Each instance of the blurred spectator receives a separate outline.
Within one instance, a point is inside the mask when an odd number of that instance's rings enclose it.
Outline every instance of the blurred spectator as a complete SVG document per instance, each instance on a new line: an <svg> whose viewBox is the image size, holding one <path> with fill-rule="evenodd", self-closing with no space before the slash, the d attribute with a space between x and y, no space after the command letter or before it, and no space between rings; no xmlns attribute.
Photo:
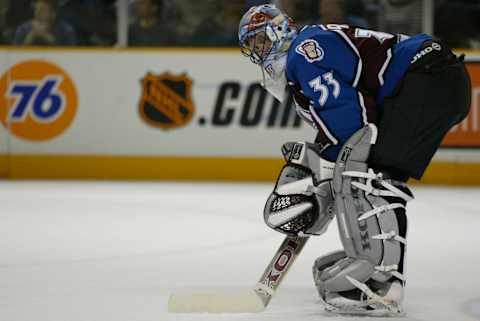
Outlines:
<svg viewBox="0 0 480 321"><path fill-rule="evenodd" d="M0 43L12 43L18 45L60 45L113 46L117 41L117 1L128 1L131 5L132 12L130 16L129 39L129 46L237 46L237 29L240 18L250 6L271 3L275 4L293 18L298 26L315 23L344 23L361 27L379 29L394 33L415 34L422 31L422 0L233 0L227 1L211 0L67 0L0 0ZM480 0L435 0L434 33L452 47L480 48Z"/></svg>
<svg viewBox="0 0 480 321"><path fill-rule="evenodd" d="M2 0L5 12L5 22L1 30L1 35L5 42L9 44L13 43L15 32L19 25L30 19L32 16L32 10L31 0Z"/></svg>
<svg viewBox="0 0 480 321"><path fill-rule="evenodd" d="M263 4L267 4L271 3L271 1L265 0L246 0L245 3L245 11L249 9L250 7L255 6L261 5Z"/></svg>
<svg viewBox="0 0 480 321"><path fill-rule="evenodd" d="M318 23L325 24L345 24L353 26L357 26L363 28L368 28L369 26L367 20L362 17L353 14L353 10L348 9L355 8L358 13L364 12L363 4L361 0L353 0L349 1L345 0L318 0L318 14L320 18Z"/></svg>
<svg viewBox="0 0 480 321"><path fill-rule="evenodd" d="M313 1L291 0L277 0L273 2L291 18L292 18L297 26L301 27L308 24L312 24L316 18L314 14L312 9L314 5Z"/></svg>
<svg viewBox="0 0 480 321"><path fill-rule="evenodd" d="M135 0L135 14L136 18L133 24L129 27L128 42L129 46L158 46L171 44L176 38L174 30L162 17L164 7L163 0Z"/></svg>
<svg viewBox="0 0 480 321"><path fill-rule="evenodd" d="M218 0L205 0L201 1L195 0L189 0L175 1L171 0L170 2L174 2L169 7L168 13L169 17L172 17L175 24L176 33L178 37L175 43L176 45L191 46L193 42L198 42L198 39L192 39L195 31L202 22L212 16L215 9L218 5Z"/></svg>
<svg viewBox="0 0 480 321"><path fill-rule="evenodd" d="M379 2L379 0L362 0L360 1L357 0L348 2L351 3L347 6L349 7L348 12L353 15L360 16L366 19L369 25L369 28L377 30L381 30L379 22L380 20L380 15L383 14L382 7Z"/></svg>
<svg viewBox="0 0 480 321"><path fill-rule="evenodd" d="M33 18L18 27L16 31L13 43L16 45L72 45L76 44L75 34L73 28L68 24L58 19L57 18L57 0L33 0Z"/></svg>
<svg viewBox="0 0 480 321"><path fill-rule="evenodd" d="M420 33L422 30L422 18L423 6L422 4L423 0L380 0L383 9L383 13L381 16L381 29L386 32L393 33L398 33L410 35L414 35Z"/></svg>
<svg viewBox="0 0 480 321"><path fill-rule="evenodd" d="M8 8L8 1L6 0L0 0L0 30L2 30L2 32L0 32L0 44L6 44L5 37L3 30L4 31L6 27L6 15Z"/></svg>
<svg viewBox="0 0 480 321"><path fill-rule="evenodd" d="M192 34L190 44L197 46L234 46L238 45L238 25L245 9L245 0L232 0L227 2L219 2L211 7L208 14L198 25Z"/></svg>
<svg viewBox="0 0 480 321"><path fill-rule="evenodd" d="M241 19L246 9L245 5L245 1L237 0L232 0L227 3L223 2L222 18L223 26L221 35L222 43L227 46L238 46L238 26Z"/></svg>
<svg viewBox="0 0 480 321"><path fill-rule="evenodd" d="M435 18L434 29L435 35L439 37L446 42L449 46L459 48L480 48L480 2L477 0L472 0L442 1L437 0L435 3Z"/></svg>
<svg viewBox="0 0 480 321"><path fill-rule="evenodd" d="M117 40L116 0L61 0L62 4L60 9L59 14L64 20L69 22L74 28L76 32L78 45L87 46L113 46Z"/></svg>

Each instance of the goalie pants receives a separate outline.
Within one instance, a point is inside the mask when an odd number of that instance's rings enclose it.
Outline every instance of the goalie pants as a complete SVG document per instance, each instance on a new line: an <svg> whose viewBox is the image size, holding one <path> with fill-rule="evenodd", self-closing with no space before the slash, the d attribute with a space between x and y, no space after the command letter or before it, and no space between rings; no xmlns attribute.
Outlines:
<svg viewBox="0 0 480 321"><path fill-rule="evenodd" d="M442 44L442 51L412 65L402 81L397 87L393 96L386 99L381 109L377 144L373 146L369 162L374 169L387 172L397 179L405 181L411 177L420 179L447 132L456 124L463 120L469 112L471 96L471 88L470 79L463 62L463 57L458 58L447 47ZM425 43L422 49L432 43Z"/></svg>

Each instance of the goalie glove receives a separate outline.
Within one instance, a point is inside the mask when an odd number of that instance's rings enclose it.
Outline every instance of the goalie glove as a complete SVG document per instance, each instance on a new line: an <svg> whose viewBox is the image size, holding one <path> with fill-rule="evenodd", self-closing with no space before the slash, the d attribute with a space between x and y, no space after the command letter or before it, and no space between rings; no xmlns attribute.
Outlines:
<svg viewBox="0 0 480 321"><path fill-rule="evenodd" d="M278 178L274 189L266 203L264 211L264 219L267 225L273 229L288 235L295 236L300 234L319 235L325 231L334 215L334 204L331 181L333 174L334 163L327 161L320 157L320 149L318 145L306 142L293 143L289 142L282 145L282 153L287 162L282 169Z"/></svg>

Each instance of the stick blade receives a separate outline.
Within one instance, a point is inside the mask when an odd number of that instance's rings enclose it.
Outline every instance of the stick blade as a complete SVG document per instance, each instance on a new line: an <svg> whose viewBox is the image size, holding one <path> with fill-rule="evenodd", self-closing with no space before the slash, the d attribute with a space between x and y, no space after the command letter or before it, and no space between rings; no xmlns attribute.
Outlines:
<svg viewBox="0 0 480 321"><path fill-rule="evenodd" d="M168 304L168 308L169 312L178 313L255 313L261 312L266 308L261 298L252 290L244 290L229 293L199 292L195 293L193 292L175 293L170 296Z"/></svg>

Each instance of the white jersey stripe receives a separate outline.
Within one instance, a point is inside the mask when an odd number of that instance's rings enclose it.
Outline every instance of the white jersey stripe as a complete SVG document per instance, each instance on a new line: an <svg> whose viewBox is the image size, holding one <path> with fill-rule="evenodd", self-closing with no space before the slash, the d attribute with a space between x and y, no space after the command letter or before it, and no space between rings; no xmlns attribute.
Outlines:
<svg viewBox="0 0 480 321"><path fill-rule="evenodd" d="M358 50L348 37L343 31L339 30L332 30L338 33L349 45L351 48L356 54L358 58L357 69L356 75L352 85L355 89L356 88L360 79L361 74L362 70L362 62L361 57L358 51Z"/></svg>
<svg viewBox="0 0 480 321"><path fill-rule="evenodd" d="M384 80L383 76L389 64L392 57L392 53L391 48L387 50L387 57L379 72L378 77L379 82L382 87L384 84Z"/></svg>
<svg viewBox="0 0 480 321"><path fill-rule="evenodd" d="M302 109L304 108L297 106L296 105L296 109L297 113L301 114L301 116L305 117L307 120L313 123L313 120L310 114L310 113L305 110Z"/></svg>
<svg viewBox="0 0 480 321"><path fill-rule="evenodd" d="M359 102L362 110L362 116L363 124L366 125L368 124L367 112L366 109L363 96L361 92L360 91L356 92L358 93Z"/></svg>
<svg viewBox="0 0 480 321"><path fill-rule="evenodd" d="M331 134L327 127L323 122L319 115L315 112L314 108L315 107L311 105L309 109L310 109L310 113L312 117L315 121L321 128L319 128L320 131L321 129L332 143L333 145L337 145L338 143L338 141L332 133Z"/></svg>

